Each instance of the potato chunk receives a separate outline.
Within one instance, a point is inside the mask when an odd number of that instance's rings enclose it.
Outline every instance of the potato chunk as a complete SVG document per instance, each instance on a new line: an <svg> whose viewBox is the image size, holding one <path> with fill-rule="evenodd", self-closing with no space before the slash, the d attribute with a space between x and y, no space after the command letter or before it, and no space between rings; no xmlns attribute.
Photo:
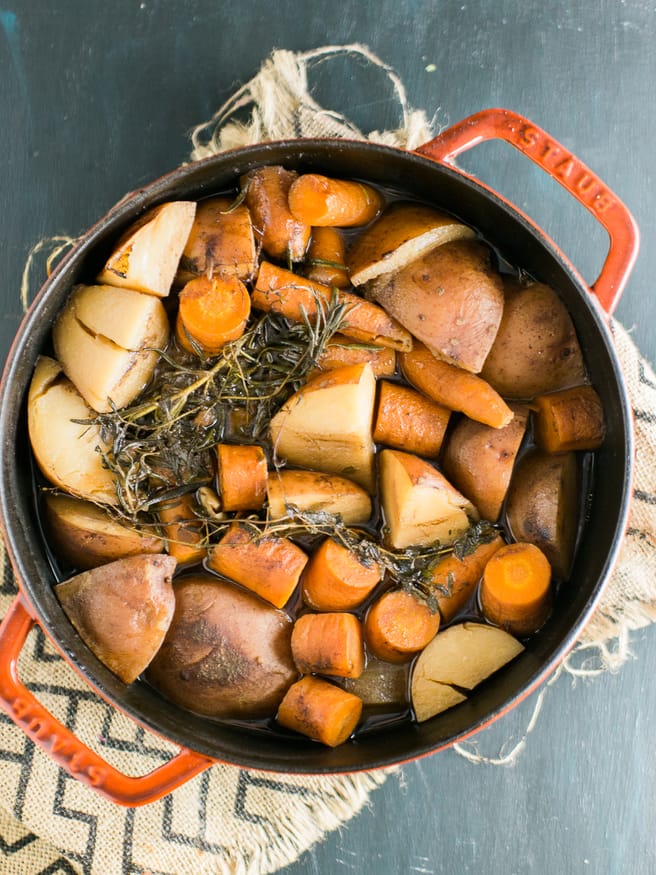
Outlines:
<svg viewBox="0 0 656 875"><path fill-rule="evenodd" d="M59 363L51 358L43 356L38 359L28 394L28 431L33 452L40 469L48 480L65 491L94 502L113 505L118 503L115 477L103 464L101 450L107 450L97 426L88 424L94 415L70 380L66 378Z"/></svg>
<svg viewBox="0 0 656 875"><path fill-rule="evenodd" d="M66 614L84 641L98 659L127 684L132 683L146 668L161 645L173 616L175 602L171 581L176 565L175 558L163 555L139 555L122 559L84 572L56 586L55 592Z"/></svg>
<svg viewBox="0 0 656 875"><path fill-rule="evenodd" d="M372 424L376 390L376 381L370 364L364 363L336 369L314 378L291 397L270 421L271 439L277 455L291 464L349 478L370 492L374 490L374 444L372 436Z"/></svg>
<svg viewBox="0 0 656 875"><path fill-rule="evenodd" d="M267 492L269 508L269 518L273 520L284 517L294 509L311 513L322 512L340 516L346 525L365 523L372 514L371 499L365 490L346 478L324 473L304 470L282 470L269 473L267 484Z"/></svg>
<svg viewBox="0 0 656 875"><path fill-rule="evenodd" d="M438 542L443 545L449 545L466 532L470 524L469 517L477 518L476 511L472 504L451 485L432 465L416 456L400 451L385 449L380 454L381 488L381 499L387 531L386 540L393 549L404 549L410 546L425 546Z"/></svg>
<svg viewBox="0 0 656 875"><path fill-rule="evenodd" d="M472 689L524 650L523 645L510 634L499 628L483 624L468 622L452 626L439 633L424 649L414 665L411 681L411 697L416 719L421 722L466 699L464 691Z"/></svg>
<svg viewBox="0 0 656 875"><path fill-rule="evenodd" d="M101 283L132 289L165 298L169 294L181 257L189 236L196 213L196 203L191 201L177 201L163 204L150 210L131 226L119 240L116 248L96 280Z"/></svg>
<svg viewBox="0 0 656 875"><path fill-rule="evenodd" d="M102 285L87 286L79 285L73 291L53 328L53 341L56 354L65 372L89 405L98 412L109 412L114 404L118 408L126 406L141 392L151 377L158 360L157 350L165 347L169 337L169 322L161 301L155 297L131 290Z"/></svg>

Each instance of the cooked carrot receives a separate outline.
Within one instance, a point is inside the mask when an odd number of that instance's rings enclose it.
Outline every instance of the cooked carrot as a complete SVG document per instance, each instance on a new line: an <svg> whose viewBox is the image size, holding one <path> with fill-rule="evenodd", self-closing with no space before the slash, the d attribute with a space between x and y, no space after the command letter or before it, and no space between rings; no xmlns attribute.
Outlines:
<svg viewBox="0 0 656 875"><path fill-rule="evenodd" d="M257 254L251 218L248 208L244 205L233 207L231 197L211 197L199 202L192 227L181 258L176 276L176 283L180 286L198 276L233 275L244 281L249 280L255 271Z"/></svg>
<svg viewBox="0 0 656 875"><path fill-rule="evenodd" d="M439 360L422 344L415 340L411 351L402 354L400 358L401 369L407 380L416 388L434 400L455 411L460 411L470 418L499 429L508 424L513 416L513 412L501 397L488 383L478 376L446 362Z"/></svg>
<svg viewBox="0 0 656 875"><path fill-rule="evenodd" d="M160 504L156 509L165 536L167 540L167 551L172 557L176 558L179 565L188 564L201 561L206 556L206 548L200 545L203 539L203 523L195 513L196 505L193 494L185 494L179 498Z"/></svg>
<svg viewBox="0 0 656 875"><path fill-rule="evenodd" d="M540 447L550 453L556 453L579 450L594 450L602 444L605 434L604 414L600 398L592 386L582 385L572 388L536 397L533 402L536 410L536 440Z"/></svg>
<svg viewBox="0 0 656 875"><path fill-rule="evenodd" d="M295 218L314 226L352 227L365 224L375 218L382 208L384 201L382 195L372 187L356 181L336 179L317 174L305 174L298 177L291 185L288 196L289 207Z"/></svg>
<svg viewBox="0 0 656 875"><path fill-rule="evenodd" d="M277 720L283 726L331 747L335 747L347 740L356 728L362 712L362 702L360 698L323 679L307 675L289 687L278 709Z"/></svg>
<svg viewBox="0 0 656 875"><path fill-rule="evenodd" d="M267 475L267 460L263 448L258 445L243 445L219 444L217 448L218 468L218 483L222 509L231 512L251 510L259 510L263 505L266 497Z"/></svg>
<svg viewBox="0 0 656 875"><path fill-rule="evenodd" d="M304 551L288 539L276 537L256 537L246 526L234 523L219 542L210 551L208 565L213 570L249 589L279 609L288 601L295 589L308 558Z"/></svg>
<svg viewBox="0 0 656 875"><path fill-rule="evenodd" d="M551 609L551 566L546 557L538 547L529 543L512 543L500 548L485 566L480 592L481 609L489 621L516 635L528 635L538 630L546 620Z"/></svg>
<svg viewBox="0 0 656 875"><path fill-rule="evenodd" d="M438 456L444 436L451 414L451 410L435 402L411 388L388 381L380 381L378 389L378 405L375 419L373 437L375 442L423 456Z"/></svg>
<svg viewBox="0 0 656 875"><path fill-rule="evenodd" d="M394 349L365 343L358 343L344 335L337 333L331 339L317 361L317 368L313 370L310 376L315 376L323 371L333 370L349 365L369 362L376 377L394 375L396 368L396 353Z"/></svg>
<svg viewBox="0 0 656 875"><path fill-rule="evenodd" d="M448 623L462 610L472 595L481 578L485 566L489 560L504 544L502 537L498 535L491 540L481 544L474 550L460 559L453 553L449 553L437 561L426 580L426 584L434 591L443 623Z"/></svg>
<svg viewBox="0 0 656 875"><path fill-rule="evenodd" d="M305 571L302 582L302 592L305 603L316 610L323 611L337 611L354 609L360 606L373 590L381 578L381 568L375 561L365 565L353 551L331 538L326 538L311 556Z"/></svg>
<svg viewBox="0 0 656 875"><path fill-rule="evenodd" d="M423 649L436 636L440 622L440 615L424 602L407 590L395 589L387 591L376 600L367 613L364 626L366 643L371 651L376 657L394 663L402 663L410 660L414 654Z"/></svg>
<svg viewBox="0 0 656 875"><path fill-rule="evenodd" d="M181 346L189 352L195 352L194 343L207 355L216 355L225 344L240 337L243 333L250 313L250 300L247 289L237 277L218 276L213 278L201 277L192 280L183 287L179 294L179 307L176 325L176 336Z"/></svg>
<svg viewBox="0 0 656 875"><path fill-rule="evenodd" d="M353 614L345 612L327 612L302 614L294 624L291 641L292 653L296 666L301 674L315 673L355 679L361 675L365 664L363 635L360 620Z"/></svg>
<svg viewBox="0 0 656 875"><path fill-rule="evenodd" d="M295 172L276 165L260 167L246 174L241 181L242 187L245 191L245 201L251 213L255 227L260 231L263 249L273 258L295 262L303 259L308 245L311 231L309 224L295 218L290 211L288 201L289 188L299 175Z"/></svg>
<svg viewBox="0 0 656 875"><path fill-rule="evenodd" d="M349 274L345 264L346 260L345 239L337 228L327 226L313 228L306 259L309 267L307 274L309 279L335 288L345 288L350 285Z"/></svg>
<svg viewBox="0 0 656 875"><path fill-rule="evenodd" d="M254 309L277 312L298 323L306 318L315 319L320 305L326 307L336 294L337 301L345 306L346 310L340 329L342 333L354 339L398 350L410 350L412 346L412 336L379 306L363 299L354 294L340 290L335 291L328 286L314 282L268 262L262 261L251 300Z"/></svg>

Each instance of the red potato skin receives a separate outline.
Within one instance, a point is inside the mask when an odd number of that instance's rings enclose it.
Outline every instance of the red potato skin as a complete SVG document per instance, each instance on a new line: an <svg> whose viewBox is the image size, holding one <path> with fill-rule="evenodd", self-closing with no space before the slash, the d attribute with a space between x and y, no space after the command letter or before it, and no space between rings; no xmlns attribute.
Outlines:
<svg viewBox="0 0 656 875"><path fill-rule="evenodd" d="M173 703L196 713L212 717L266 717L274 714L288 687L298 676L291 654L291 621L287 614L270 606L254 595L230 583L218 580L205 574L195 574L175 581L176 610L168 634L147 673L148 681Z"/></svg>

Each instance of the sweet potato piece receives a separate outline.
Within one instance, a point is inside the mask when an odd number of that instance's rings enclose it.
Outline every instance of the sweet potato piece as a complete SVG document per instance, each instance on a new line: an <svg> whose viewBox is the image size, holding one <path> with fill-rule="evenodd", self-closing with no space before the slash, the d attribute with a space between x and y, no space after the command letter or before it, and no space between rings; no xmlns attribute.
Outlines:
<svg viewBox="0 0 656 875"><path fill-rule="evenodd" d="M235 522L223 537L209 552L208 566L213 570L237 582L278 608L286 604L294 591L308 559L307 554L291 541L285 538L263 536L256 539L247 527Z"/></svg>
<svg viewBox="0 0 656 875"><path fill-rule="evenodd" d="M245 201L251 213L255 227L261 236L263 250L273 258L295 262L303 259L310 239L311 229L309 224L294 217L289 208L288 197L290 186L298 177L297 173L276 165L260 167L247 173L241 180L242 189L245 190Z"/></svg>
<svg viewBox="0 0 656 875"><path fill-rule="evenodd" d="M158 535L119 523L103 508L92 502L57 493L47 493L44 498L47 530L57 555L77 569L86 570L127 556L163 552L165 543Z"/></svg>
<svg viewBox="0 0 656 875"><path fill-rule="evenodd" d="M348 262L353 286L359 286L376 277L400 270L438 246L456 239L475 236L473 230L458 222L450 216L427 205L414 202L396 202L386 209L380 217L357 237L348 254Z"/></svg>
<svg viewBox="0 0 656 875"><path fill-rule="evenodd" d="M165 640L147 672L147 680L168 699L183 708L212 717L272 717L288 687L298 676L292 658L290 645L292 624L288 614L268 605L252 593L206 574L196 574L177 579L174 584L176 605L174 617Z"/></svg>
<svg viewBox="0 0 656 875"><path fill-rule="evenodd" d="M552 567L554 577L561 580L567 579L574 555L580 516L580 473L576 454L572 452L552 455L537 450L523 456L517 463L508 493L506 508L506 516L510 530L515 540L535 544L544 552Z"/></svg>
<svg viewBox="0 0 656 875"><path fill-rule="evenodd" d="M146 668L160 647L173 616L175 602L171 581L176 565L175 558L163 555L139 555L122 559L91 569L55 586L55 593L69 619L91 651L104 664L126 684L132 683Z"/></svg>
<svg viewBox="0 0 656 875"><path fill-rule="evenodd" d="M525 433L528 419L528 409L514 404L512 420L503 428L494 428L469 419L462 419L450 434L441 461L442 469L447 477L476 507L482 518L494 523L498 519L510 482L515 461Z"/></svg>
<svg viewBox="0 0 656 875"><path fill-rule="evenodd" d="M411 351L400 355L401 369L408 382L432 399L452 410L461 412L470 418L496 428L501 428L509 423L513 415L512 410L495 390L479 376L435 358L425 345L415 342Z"/></svg>
<svg viewBox="0 0 656 875"><path fill-rule="evenodd" d="M539 395L580 384L585 381L585 369L581 351L572 320L564 304L552 288L537 282L524 287L515 282L507 282L503 317L493 344L481 372L481 376L506 398L527 400Z"/></svg>
<svg viewBox="0 0 656 875"><path fill-rule="evenodd" d="M198 203L194 221L181 258L175 280L180 287L198 276L234 276L243 281L249 280L256 269L257 254L251 218L248 208L244 205L233 206L232 199L225 197L212 197Z"/></svg>
<svg viewBox="0 0 656 875"><path fill-rule="evenodd" d="M269 509L269 517L273 520L282 518L293 512L294 508L307 512L322 512L339 516L346 525L365 523L370 518L372 511L371 499L364 489L349 479L335 475L303 470L281 470L269 473L267 484L267 490Z"/></svg>
<svg viewBox="0 0 656 875"><path fill-rule="evenodd" d="M378 387L378 405L375 420L373 438L375 442L423 456L435 456L439 454L442 443L451 414L450 410L408 387L388 381L380 381Z"/></svg>
<svg viewBox="0 0 656 875"><path fill-rule="evenodd" d="M533 402L536 413L535 437L539 446L546 451L552 453L597 449L603 442L605 434L605 423L604 414L600 398L592 386L586 384L546 395L537 396Z"/></svg>
<svg viewBox="0 0 656 875"><path fill-rule="evenodd" d="M278 312L293 321L315 320L318 306L326 306L336 295L336 300L345 306L346 311L339 329L342 334L357 340L399 350L408 350L412 348L412 338L408 331L386 313L384 309L351 293L341 290L334 290L329 287L302 277L268 262L262 262L251 298L253 309Z"/></svg>
<svg viewBox="0 0 656 875"><path fill-rule="evenodd" d="M499 274L492 268L488 249L477 241L464 239L442 244L395 273L382 275L365 286L365 296L379 304L415 337L426 345L435 356L470 372L477 373L481 370L497 333L504 307L503 283Z"/></svg>
<svg viewBox="0 0 656 875"><path fill-rule="evenodd" d="M311 380L291 396L270 422L271 441L277 456L294 465L301 467L344 476L354 481L372 493L374 489L374 444L371 431L376 390L375 378L370 366L366 363L332 370Z"/></svg>

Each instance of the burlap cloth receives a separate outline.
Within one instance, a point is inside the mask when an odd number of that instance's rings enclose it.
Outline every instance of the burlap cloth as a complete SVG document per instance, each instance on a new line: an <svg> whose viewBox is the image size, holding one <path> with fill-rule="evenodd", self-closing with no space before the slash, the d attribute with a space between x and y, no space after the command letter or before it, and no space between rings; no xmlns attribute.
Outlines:
<svg viewBox="0 0 656 875"><path fill-rule="evenodd" d="M396 770L322 778L278 776L216 765L159 802L134 810L111 804L65 774L2 714L0 718L0 847L0 870L7 875L82 873L86 875L170 875L234 873L271 873L291 862L330 831L345 823L367 803L370 793ZM400 79L364 46L323 47L307 54L276 51L253 79L237 91L215 116L192 132L192 160L238 145L289 137L348 136L412 148L432 137L432 126L423 112L409 109ZM628 656L630 632L656 620L656 559L654 541L656 378L625 329L614 321L612 328L635 413L637 453L634 500L629 529L618 565L599 608L564 667L577 675L618 669ZM145 774L176 751L101 701L67 666L35 628L21 657L20 676L47 707L87 744L126 774ZM364 134L339 113L325 110L314 101L308 87L308 72L322 62L337 58L341 62L378 69L400 104L401 124L398 130ZM38 243L28 258L21 292L25 303L43 277L43 260L72 241L59 237ZM17 589L0 545L2 566L0 612L4 615ZM461 745L457 751L471 759L481 759L473 748ZM531 723L512 757L521 749L539 711L537 705ZM509 762L510 756L487 762Z"/></svg>

